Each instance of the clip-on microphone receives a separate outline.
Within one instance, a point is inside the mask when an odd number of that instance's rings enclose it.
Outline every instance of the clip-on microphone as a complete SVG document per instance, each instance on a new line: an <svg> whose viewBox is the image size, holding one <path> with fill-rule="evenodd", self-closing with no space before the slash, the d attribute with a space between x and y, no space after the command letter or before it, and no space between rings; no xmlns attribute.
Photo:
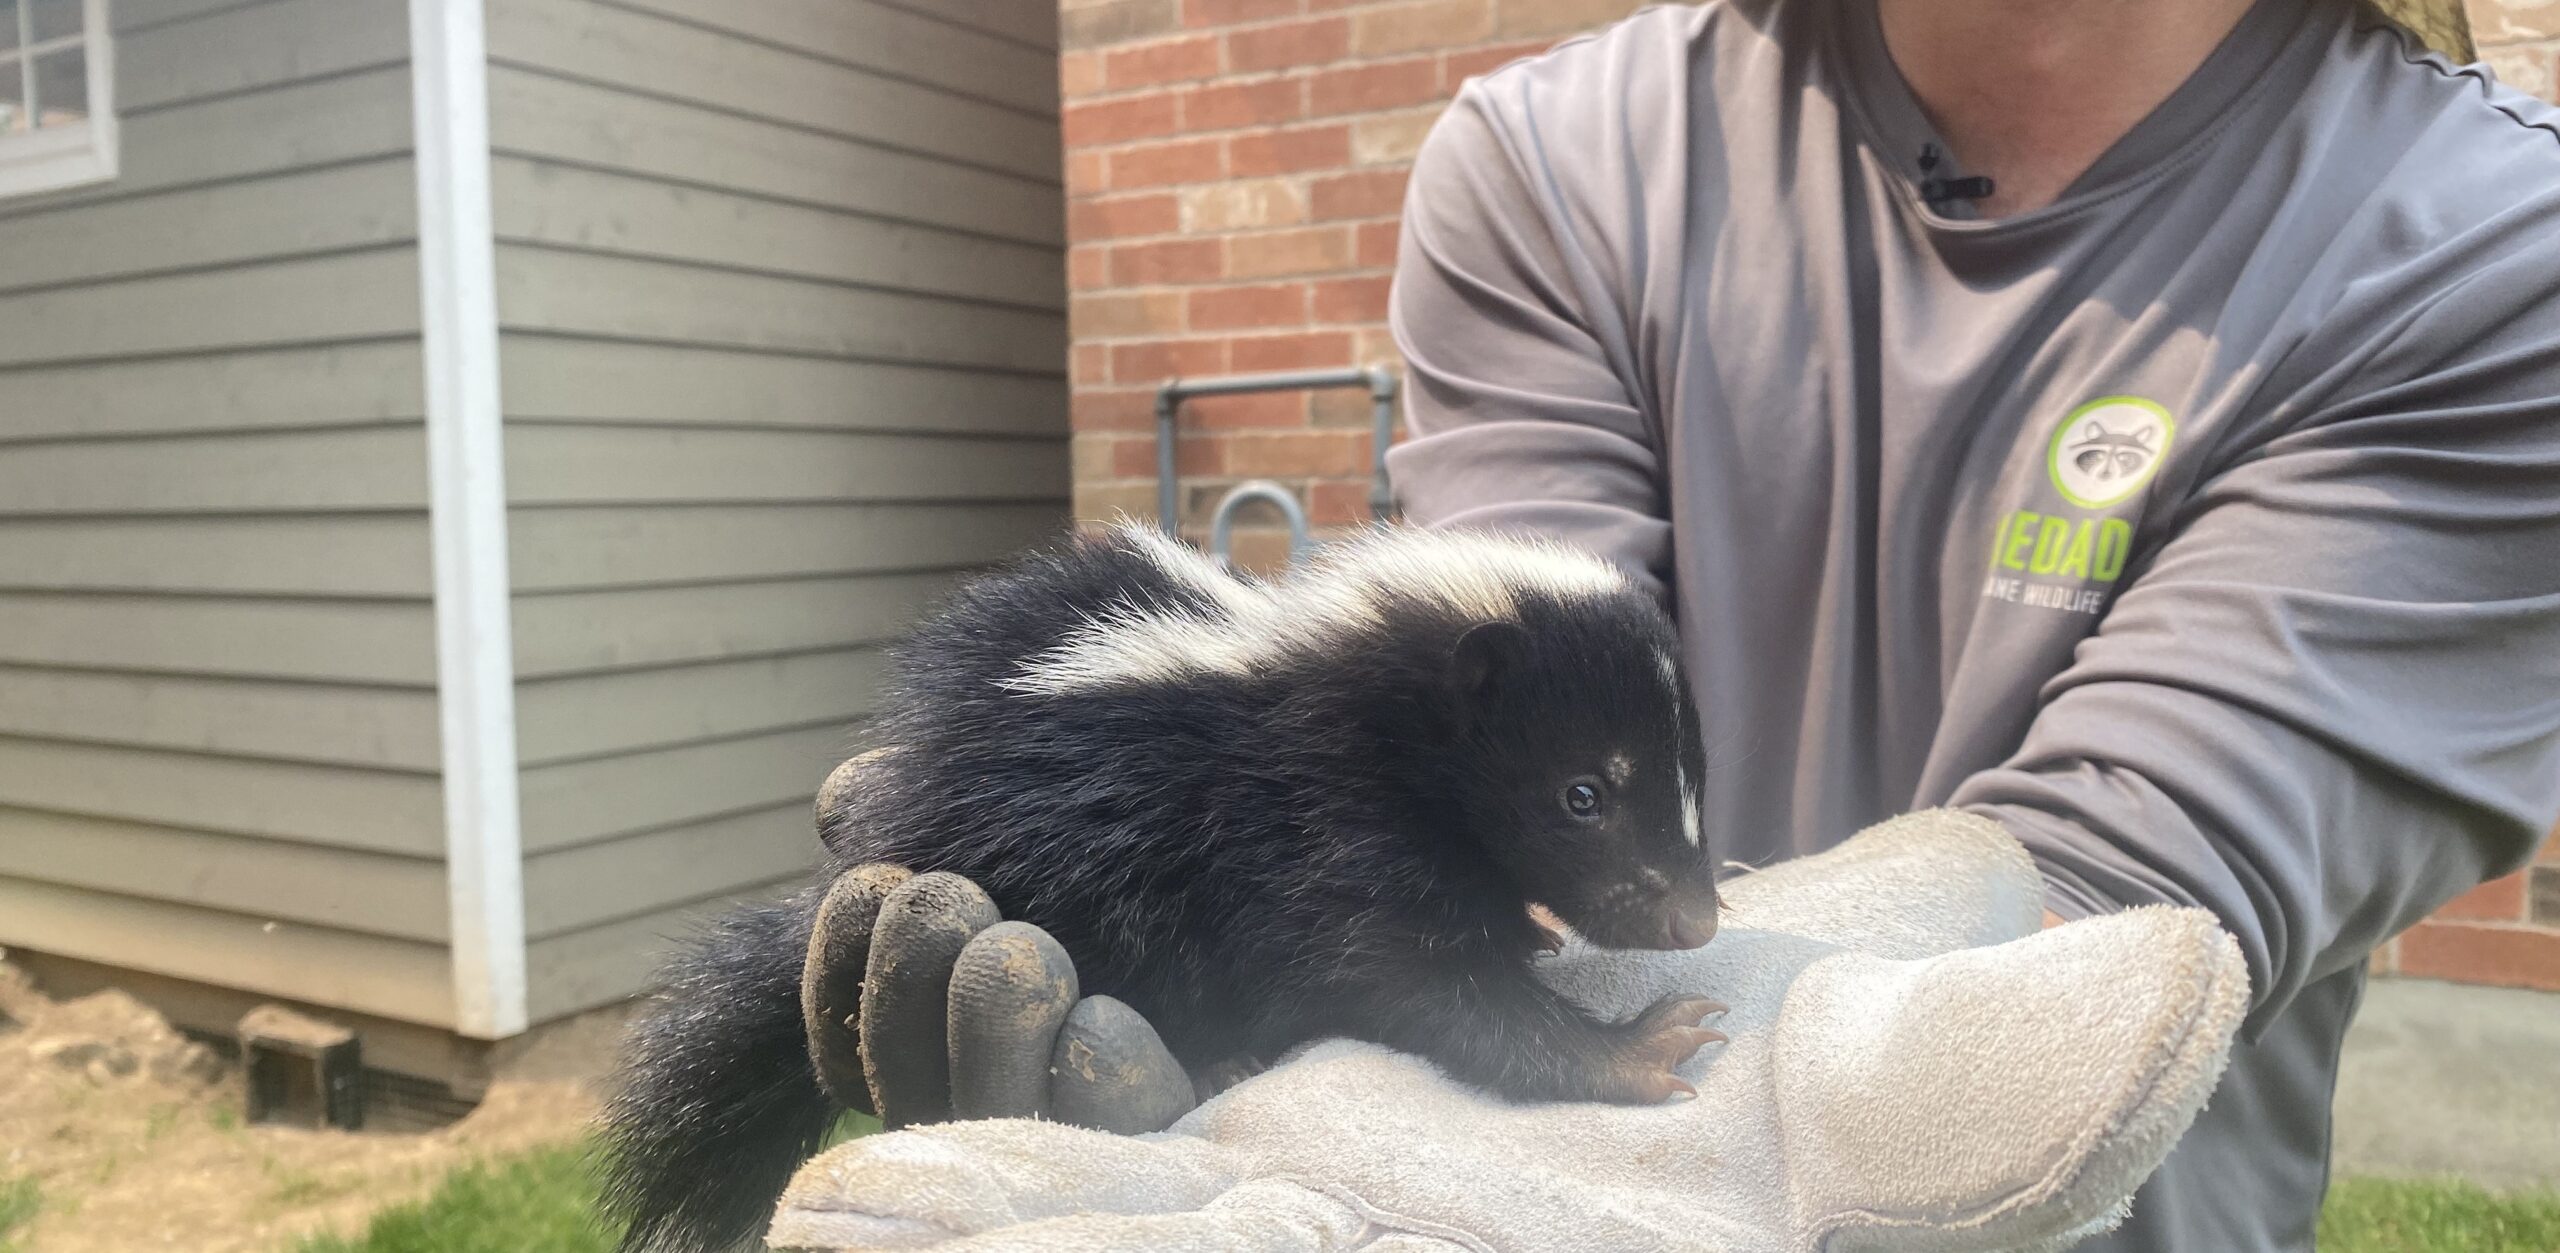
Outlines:
<svg viewBox="0 0 2560 1253"><path fill-rule="evenodd" d="M1994 181L1985 175L1950 179L1933 173L1943 159L1942 150L1933 142L1925 143L1918 157L1918 164L1923 176L1919 189L1923 199L1934 210L1941 210L1956 200L1978 201L1990 197L1995 189Z"/></svg>

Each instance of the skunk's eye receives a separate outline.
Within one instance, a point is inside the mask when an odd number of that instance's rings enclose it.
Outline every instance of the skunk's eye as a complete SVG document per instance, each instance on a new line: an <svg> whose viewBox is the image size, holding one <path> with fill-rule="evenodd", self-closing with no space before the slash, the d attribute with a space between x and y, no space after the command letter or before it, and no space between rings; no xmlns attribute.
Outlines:
<svg viewBox="0 0 2560 1253"><path fill-rule="evenodd" d="M1567 814L1579 820L1595 821L1601 817L1605 809L1605 796L1601 786L1596 780L1578 780L1562 788L1559 799Z"/></svg>

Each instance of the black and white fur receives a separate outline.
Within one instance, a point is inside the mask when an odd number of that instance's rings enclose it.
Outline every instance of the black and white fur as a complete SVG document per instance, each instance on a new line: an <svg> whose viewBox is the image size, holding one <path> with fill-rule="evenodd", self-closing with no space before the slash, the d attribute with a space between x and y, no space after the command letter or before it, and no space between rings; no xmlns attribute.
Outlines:
<svg viewBox="0 0 2560 1253"><path fill-rule="evenodd" d="M1606 562L1556 546L1468 533L1382 528L1325 550L1311 566L1273 584L1244 581L1154 531L1126 527L1065 542L965 587L901 646L878 729L889 750L823 830L834 872L871 861L959 873L982 886L1007 917L1039 924L1074 958L1084 992L1114 995L1146 1015L1193 1074L1337 1035L1374 1040L1429 1058L1456 1077L1519 1099L1661 1100L1684 1088L1669 1069L1698 1045L1698 1001L1666 1002L1627 1024L1595 1020L1530 977L1530 959L1555 939L1525 908L1541 904L1588 940L1608 947L1692 947L1714 931L1713 865L1700 833L1701 739L1667 617ZM822 882L790 903L736 914L671 969L669 1003L642 1026L628 1089L610 1117L618 1157L610 1187L640 1246L691 1248L746 1233L834 1117L806 1058L796 987Z"/></svg>

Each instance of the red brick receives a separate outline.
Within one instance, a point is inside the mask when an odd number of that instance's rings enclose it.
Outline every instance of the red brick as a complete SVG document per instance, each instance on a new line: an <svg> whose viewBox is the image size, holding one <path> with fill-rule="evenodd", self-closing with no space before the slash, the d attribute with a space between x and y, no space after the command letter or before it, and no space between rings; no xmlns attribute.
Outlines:
<svg viewBox="0 0 2560 1253"><path fill-rule="evenodd" d="M1223 278L1223 240L1179 240L1112 247L1110 254L1110 284L1117 286L1202 283Z"/></svg>
<svg viewBox="0 0 2560 1253"><path fill-rule="evenodd" d="M2538 926L2560 927L2560 866L2537 866L2529 869L2529 896L2528 917Z"/></svg>
<svg viewBox="0 0 2560 1253"><path fill-rule="evenodd" d="M1308 79L1308 110L1314 116L1362 113L1430 102L1439 98L1439 68L1435 57L1426 56L1320 71Z"/></svg>
<svg viewBox="0 0 2560 1253"><path fill-rule="evenodd" d="M1226 456L1230 474L1257 477L1296 477L1321 474L1334 475L1360 472L1367 456L1367 437L1357 432L1317 431L1288 431L1280 432L1244 432L1228 436Z"/></svg>
<svg viewBox="0 0 2560 1253"><path fill-rule="evenodd" d="M1200 289L1189 292L1187 314L1191 328L1200 331L1304 326L1307 320L1307 290L1305 284L1276 284Z"/></svg>
<svg viewBox="0 0 2560 1253"><path fill-rule="evenodd" d="M1559 37L1598 28L1621 19L1641 5L1645 0L1503 0L1497 30L1500 35L1512 38L1539 36Z"/></svg>
<svg viewBox="0 0 2560 1253"><path fill-rule="evenodd" d="M1173 378L1221 374L1227 370L1229 343L1221 339L1181 339L1117 345L1110 347L1112 379L1116 382L1155 385Z"/></svg>
<svg viewBox="0 0 2560 1253"><path fill-rule="evenodd" d="M1151 482L1143 483L1100 485L1080 483L1074 487L1072 508L1076 518L1082 521L1106 521L1127 518L1140 521L1152 521L1156 516L1156 488Z"/></svg>
<svg viewBox="0 0 2560 1253"><path fill-rule="evenodd" d="M1183 407L1180 421L1186 429L1221 430L1292 428L1306 425L1307 393L1282 392L1261 394L1202 398L1187 402Z"/></svg>
<svg viewBox="0 0 2560 1253"><path fill-rule="evenodd" d="M1366 366L1372 365L1399 366L1402 361L1402 354L1389 330L1382 326L1358 329L1355 333L1354 361Z"/></svg>
<svg viewBox="0 0 2560 1253"><path fill-rule="evenodd" d="M1369 429L1374 421L1373 402L1366 392L1346 389L1330 389L1310 394L1309 421L1312 426Z"/></svg>
<svg viewBox="0 0 2560 1253"><path fill-rule="evenodd" d="M1359 481L1343 480L1320 481L1310 485L1307 495L1307 507L1311 524L1321 527L1350 525L1371 520L1369 501L1370 484L1364 479Z"/></svg>
<svg viewBox="0 0 2560 1253"><path fill-rule="evenodd" d="M1350 22L1345 18L1336 17L1250 28L1231 32L1225 36L1228 71L1238 73L1311 67L1339 60L1348 54Z"/></svg>
<svg viewBox="0 0 2560 1253"><path fill-rule="evenodd" d="M1060 87L1062 99L1074 99L1102 91L1103 78L1100 54L1089 51L1074 51L1060 54Z"/></svg>
<svg viewBox="0 0 2560 1253"><path fill-rule="evenodd" d="M1406 2L1364 9L1353 17L1353 50L1361 56L1377 56L1428 49L1433 50L1477 42L1491 34L1494 16L1493 5L1485 0L1410 0Z"/></svg>
<svg viewBox="0 0 2560 1253"><path fill-rule="evenodd" d="M1435 103L1393 113L1362 116L1352 123L1350 141L1353 160L1357 165L1368 166L1407 163L1413 158L1431 128L1436 123L1443 105Z"/></svg>
<svg viewBox="0 0 2560 1253"><path fill-rule="evenodd" d="M1133 146L1108 153L1108 185L1115 189L1210 181L1226 173L1221 142L1214 139L1188 139L1179 141Z"/></svg>
<svg viewBox="0 0 2560 1253"><path fill-rule="evenodd" d="M1180 228L1180 198L1169 191L1071 202L1068 208L1069 239L1079 242L1169 234Z"/></svg>
<svg viewBox="0 0 2560 1253"><path fill-rule="evenodd" d="M1379 323L1387 318L1390 276L1378 275L1365 277L1321 281L1313 285L1310 307L1313 320L1319 323Z"/></svg>
<svg viewBox="0 0 2560 1253"><path fill-rule="evenodd" d="M1363 268L1389 267L1395 263L1400 223L1391 221L1364 224L1356 228L1355 262Z"/></svg>
<svg viewBox="0 0 2560 1253"><path fill-rule="evenodd" d="M2560 865L2560 828L2556 828L2553 832L2547 834L2537 856L2538 861L2547 864Z"/></svg>
<svg viewBox="0 0 2560 1253"><path fill-rule="evenodd" d="M2429 922L2420 924L2399 937L2399 966L2404 975L2450 979L2465 982L2560 991L2560 931L2454 922Z"/></svg>
<svg viewBox="0 0 2560 1253"><path fill-rule="evenodd" d="M1183 477L1223 475L1227 473L1227 436L1184 432L1176 440L1176 472ZM1148 438L1124 440L1114 447L1113 473L1116 477L1153 479L1156 473L1156 440Z"/></svg>
<svg viewBox="0 0 2560 1253"><path fill-rule="evenodd" d="M1552 46L1549 41L1540 40L1504 44L1447 52L1443 58L1441 84L1442 94L1453 94L1466 79L1489 73L1513 61L1539 54Z"/></svg>
<svg viewBox="0 0 2560 1253"><path fill-rule="evenodd" d="M1091 290L1105 285L1108 273L1108 252L1101 245L1072 245L1068 251L1068 271L1069 285L1072 290Z"/></svg>
<svg viewBox="0 0 2560 1253"><path fill-rule="evenodd" d="M1220 72L1219 38L1214 35L1202 34L1109 51L1104 54L1104 78L1107 89L1115 90L1214 77Z"/></svg>
<svg viewBox="0 0 2560 1253"><path fill-rule="evenodd" d="M1236 338L1230 344L1232 368L1238 372L1253 372L1346 366L1352 364L1353 338L1344 332L1309 332L1304 333Z"/></svg>
<svg viewBox="0 0 2560 1253"><path fill-rule="evenodd" d="M1257 179L1235 179L1185 189L1181 196L1181 229L1194 234L1297 225L1305 220L1306 212L1304 192L1294 181L1273 178Z"/></svg>
<svg viewBox="0 0 2560 1253"><path fill-rule="evenodd" d="M1230 533L1228 549L1230 565L1260 577L1269 578L1283 574L1290 566L1290 536L1285 528L1272 526L1239 526ZM1247 516L1269 512L1269 505L1251 506L1245 512ZM1209 511L1203 508L1197 515L1205 521Z"/></svg>
<svg viewBox="0 0 2560 1253"><path fill-rule="evenodd" d="M1118 437L1105 434L1077 434L1070 441L1072 479L1077 482L1097 482L1115 477L1113 466L1117 443L1124 442Z"/></svg>
<svg viewBox="0 0 2560 1253"><path fill-rule="evenodd" d="M2527 43L2481 47L2480 58L2499 83L2546 100L2560 95L2560 58L2551 44ZM2489 5L2493 9L2507 7L2503 5Z"/></svg>
<svg viewBox="0 0 2560 1253"><path fill-rule="evenodd" d="M1070 302L1070 324L1072 336L1079 342L1094 339L1113 339L1177 334L1185 329L1184 297L1178 292L1114 293L1075 295Z"/></svg>
<svg viewBox="0 0 2560 1253"><path fill-rule="evenodd" d="M2552 12L2547 5L2528 0L2500 0L2492 3L2471 7L2469 15L2474 40L2483 47L2548 39L2560 39L2560 12Z"/></svg>
<svg viewBox="0 0 2560 1253"><path fill-rule="evenodd" d="M1176 93L1170 91L1155 92L1068 105L1061 112L1061 133L1064 144L1072 149L1175 134L1181 127Z"/></svg>
<svg viewBox="0 0 2560 1253"><path fill-rule="evenodd" d="M1228 164L1233 176L1244 177L1334 169L1350 163L1350 130L1345 124L1336 123L1232 136L1226 141Z"/></svg>
<svg viewBox="0 0 2560 1253"><path fill-rule="evenodd" d="M1277 125L1304 117L1304 80L1292 77L1194 87L1182 94L1181 125L1186 132L1201 132Z"/></svg>
<svg viewBox="0 0 2560 1253"><path fill-rule="evenodd" d="M1408 170L1394 169L1350 173L1316 179L1309 188L1311 216L1316 220L1392 217L1399 213L1408 179Z"/></svg>
<svg viewBox="0 0 2560 1253"><path fill-rule="evenodd" d="M1151 430L1154 423L1154 390L1150 388L1105 388L1078 386L1070 395L1070 427L1078 433Z"/></svg>
<svg viewBox="0 0 2560 1253"><path fill-rule="evenodd" d="M1184 23L1191 27L1225 27L1303 15L1306 0L1184 0Z"/></svg>
<svg viewBox="0 0 2560 1253"><path fill-rule="evenodd" d="M1078 344L1072 346L1069 359L1070 385L1082 387L1110 382L1108 348L1097 344Z"/></svg>
<svg viewBox="0 0 2560 1253"><path fill-rule="evenodd" d="M1107 177L1107 164L1101 153L1088 151L1068 152L1065 164L1064 191L1070 197L1090 195L1104 190Z"/></svg>
<svg viewBox="0 0 2560 1253"><path fill-rule="evenodd" d="M2484 883L2456 897L2437 911L2437 918L2509 922L2523 921L2526 916L2525 875L2518 873Z"/></svg>
<svg viewBox="0 0 2560 1253"><path fill-rule="evenodd" d="M1098 3L1080 3L1060 13L1059 47L1069 51L1128 43L1155 35L1172 33L1181 26L1180 0L1102 0Z"/></svg>
<svg viewBox="0 0 2560 1253"><path fill-rule="evenodd" d="M1350 267L1354 253L1353 239L1349 228L1331 226L1233 236L1229 241L1228 274L1239 279L1336 272Z"/></svg>

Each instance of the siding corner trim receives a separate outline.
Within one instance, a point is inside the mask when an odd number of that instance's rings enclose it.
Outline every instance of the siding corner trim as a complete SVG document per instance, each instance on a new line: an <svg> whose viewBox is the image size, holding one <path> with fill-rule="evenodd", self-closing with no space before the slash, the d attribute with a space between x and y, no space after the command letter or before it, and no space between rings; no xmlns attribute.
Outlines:
<svg viewBox="0 0 2560 1253"><path fill-rule="evenodd" d="M485 22L481 0L409 0L418 238L439 708L456 1028L464 1036L496 1040L527 1028L526 945L495 282Z"/></svg>

